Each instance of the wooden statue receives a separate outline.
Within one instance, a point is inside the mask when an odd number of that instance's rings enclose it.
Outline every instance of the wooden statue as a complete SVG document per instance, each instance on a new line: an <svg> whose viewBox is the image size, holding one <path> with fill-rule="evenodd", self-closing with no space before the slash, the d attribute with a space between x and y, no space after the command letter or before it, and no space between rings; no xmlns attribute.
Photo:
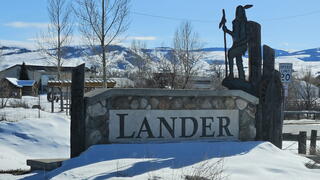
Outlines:
<svg viewBox="0 0 320 180"><path fill-rule="evenodd" d="M246 12L245 14L245 10L253 6L251 5L248 5L244 6L238 6L236 10L236 13L235 18L232 23L233 25L232 31L228 29L225 25L226 20L225 20L224 16L222 22L224 22L222 26L223 31L228 34L232 36L233 41L233 45L232 46L228 51L228 56L229 68L230 72L228 76L228 78L234 78L233 65L234 57L236 60L236 64L237 66L239 79L245 80L245 76L244 72L242 56L245 54L248 48L247 21Z"/></svg>

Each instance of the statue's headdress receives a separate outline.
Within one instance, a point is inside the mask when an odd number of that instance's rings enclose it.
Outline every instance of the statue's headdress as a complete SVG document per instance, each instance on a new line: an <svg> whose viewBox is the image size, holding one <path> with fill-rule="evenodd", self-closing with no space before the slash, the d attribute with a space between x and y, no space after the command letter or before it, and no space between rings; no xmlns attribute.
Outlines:
<svg viewBox="0 0 320 180"><path fill-rule="evenodd" d="M252 7L254 5L247 5L243 6L239 5L236 9L236 18L243 19L247 20L246 16L245 9L248 9Z"/></svg>

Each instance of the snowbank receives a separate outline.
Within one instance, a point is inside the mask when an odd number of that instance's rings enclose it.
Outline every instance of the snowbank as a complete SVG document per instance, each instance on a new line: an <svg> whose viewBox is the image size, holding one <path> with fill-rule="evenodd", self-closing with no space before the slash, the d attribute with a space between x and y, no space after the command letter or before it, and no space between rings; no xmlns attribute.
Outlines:
<svg viewBox="0 0 320 180"><path fill-rule="evenodd" d="M148 144L125 144L99 145L93 146L76 158L64 162L61 167L44 175L42 171L25 179L43 179L43 178L64 180L62 179L138 179L183 179L188 175L198 175L209 178L214 170L209 167L217 167L217 162L222 171L222 176L226 177L230 180L267 179L288 179L292 180L297 179L303 179L314 180L319 178L320 170L312 170L305 167L305 165L309 160L289 152L283 151L277 148L270 143L264 142L190 142L186 143Z"/></svg>
<svg viewBox="0 0 320 180"><path fill-rule="evenodd" d="M0 170L21 169L30 169L26 164L26 159L33 158L52 158L57 157L65 158L69 157L69 136L70 121L68 117L61 113L52 114L47 112L42 111L41 114L42 118L23 118L15 122L0 122L0 147L1 151L0 156ZM18 115L23 108L6 108L10 118L10 116ZM38 111L33 109L29 109L29 111Z"/></svg>

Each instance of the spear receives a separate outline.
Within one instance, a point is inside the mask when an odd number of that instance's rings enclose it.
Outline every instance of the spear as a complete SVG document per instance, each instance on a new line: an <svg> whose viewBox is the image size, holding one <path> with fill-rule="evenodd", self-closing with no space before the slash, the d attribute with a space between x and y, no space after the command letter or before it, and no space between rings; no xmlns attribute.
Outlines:
<svg viewBox="0 0 320 180"><path fill-rule="evenodd" d="M227 51L226 32L224 32L224 43L225 59L225 68L226 78L228 75L228 66ZM225 10L223 9L222 11L223 15L221 20L219 24L219 29L222 27L224 27L226 22L225 14Z"/></svg>

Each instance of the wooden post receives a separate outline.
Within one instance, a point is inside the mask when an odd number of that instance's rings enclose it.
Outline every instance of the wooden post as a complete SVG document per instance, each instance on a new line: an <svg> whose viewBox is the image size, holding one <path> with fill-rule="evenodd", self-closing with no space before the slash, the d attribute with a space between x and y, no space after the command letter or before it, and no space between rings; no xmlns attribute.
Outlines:
<svg viewBox="0 0 320 180"><path fill-rule="evenodd" d="M38 94L38 118L40 118L40 108L41 110L40 101L40 94Z"/></svg>
<svg viewBox="0 0 320 180"><path fill-rule="evenodd" d="M51 103L51 111L53 114L54 110L54 96L53 92L54 94L53 89L54 89L52 86L51 91L52 100Z"/></svg>
<svg viewBox="0 0 320 180"><path fill-rule="evenodd" d="M298 153L301 154L306 154L306 141L307 135L306 131L301 131L299 132L298 143Z"/></svg>
<svg viewBox="0 0 320 180"><path fill-rule="evenodd" d="M71 107L67 104L69 104L69 88L67 85L66 90L66 105L65 103L66 111L66 115L70 115L68 114L69 112L69 108Z"/></svg>
<svg viewBox="0 0 320 180"><path fill-rule="evenodd" d="M258 88L256 88L258 92L259 100L259 106L256 117L257 136L256 137L257 140L269 141L279 148L282 149L282 136L283 114L283 106L282 85L280 79L280 73L274 69L275 63L275 51L271 48L265 45L263 47L263 75L258 83ZM261 72L261 69L257 71ZM255 73L258 75L258 72Z"/></svg>
<svg viewBox="0 0 320 180"><path fill-rule="evenodd" d="M266 99L266 94L259 94L260 100L258 112L260 115L260 117L256 119L257 125L256 124L257 129L257 140L264 140L272 142L272 138L270 137L273 132L272 126L273 122L274 104L270 104L270 99ZM274 56L274 50L268 46L264 45L263 48L263 62L264 60L263 67L263 78L268 78L268 79L272 78L272 77L274 70L275 61ZM265 88L267 87L262 87ZM258 92L261 93L263 92ZM263 98L261 97L264 96Z"/></svg>
<svg viewBox="0 0 320 180"><path fill-rule="evenodd" d="M310 149L310 155L315 155L316 153L316 146L317 134L317 130L312 130L311 133Z"/></svg>
<svg viewBox="0 0 320 180"><path fill-rule="evenodd" d="M63 93L62 88L63 90L62 85L59 89L60 93L60 111L62 112L64 110L63 105Z"/></svg>
<svg viewBox="0 0 320 180"><path fill-rule="evenodd" d="M85 65L83 64L73 68L72 73L71 95L71 119L70 144L71 158L78 156L79 154L85 150L85 127L84 110L85 112L84 105L84 71Z"/></svg>
<svg viewBox="0 0 320 180"><path fill-rule="evenodd" d="M261 47L261 28L260 24L257 23L252 21L248 21L247 28L247 33L249 36L248 45L248 49L249 63L248 61L249 69L249 81L252 86L254 95L258 96L259 84L261 80L261 66L262 62ZM256 118L257 135L256 138L258 140L263 140L262 136L262 107L260 102L257 109Z"/></svg>
<svg viewBox="0 0 320 180"><path fill-rule="evenodd" d="M263 76L266 77L270 78L273 74L273 72L275 69L275 53L274 49L273 49L266 45L264 45L263 48Z"/></svg>
<svg viewBox="0 0 320 180"><path fill-rule="evenodd" d="M262 63L261 46L261 28L260 24L257 23L252 21L248 21L248 34L250 34L248 45L249 65L249 80L253 85L256 91L259 88L257 88L261 79L261 68Z"/></svg>

